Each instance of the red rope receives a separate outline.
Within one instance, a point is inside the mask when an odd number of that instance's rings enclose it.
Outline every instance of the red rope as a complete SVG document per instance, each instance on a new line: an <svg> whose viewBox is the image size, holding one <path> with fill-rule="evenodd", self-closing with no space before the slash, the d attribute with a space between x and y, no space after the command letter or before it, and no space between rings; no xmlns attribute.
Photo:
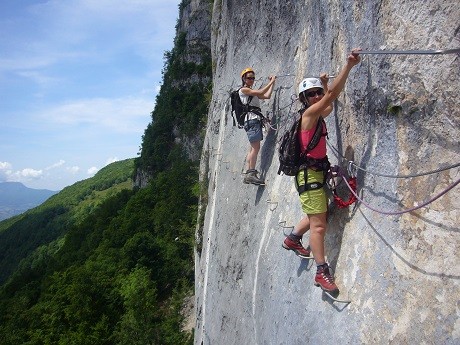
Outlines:
<svg viewBox="0 0 460 345"><path fill-rule="evenodd" d="M354 193L349 193L351 194L348 200L346 201L345 201L339 197L335 191L334 192L334 200L338 207L340 208L344 208L349 206L354 203L357 199L355 195L357 186L356 177L351 177L348 182L348 184Z"/></svg>

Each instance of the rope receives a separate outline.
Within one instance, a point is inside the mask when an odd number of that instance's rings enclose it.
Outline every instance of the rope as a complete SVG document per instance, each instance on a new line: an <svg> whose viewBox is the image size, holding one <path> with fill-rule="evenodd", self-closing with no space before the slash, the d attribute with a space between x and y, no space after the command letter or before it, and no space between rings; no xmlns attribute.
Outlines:
<svg viewBox="0 0 460 345"><path fill-rule="evenodd" d="M386 211L377 209L373 207L368 204L357 195L356 190L356 186L351 178L349 182L347 181L344 174L338 169L338 173L343 179L348 188L355 198L368 208L376 212L388 215L397 215L410 212L424 207L433 202L448 192L460 183L460 178L446 189L431 199L425 202L420 205L406 210L398 211ZM440 168L429 172L416 174L404 175L388 175L370 172L366 170L361 168L352 161L348 160L339 153L333 146L328 143L328 145L334 149L338 153L341 158L349 163L349 166L352 165L361 170L380 176L395 178L408 178L426 175L439 172L453 168L458 167L460 164L455 164L451 166L445 167ZM338 202L339 208L341 203ZM350 198L349 203L352 199L354 198Z"/></svg>
<svg viewBox="0 0 460 345"><path fill-rule="evenodd" d="M332 148L336 153L338 158L340 158L345 161L350 165L354 166L357 169L362 171L376 176L392 178L410 178L423 176L441 172L444 171L455 168L460 166L460 163L456 163L452 165L447 166L443 166L437 169L430 171L421 173L417 173L405 175L399 175L401 174L395 175L383 174L373 171L365 169L358 165L353 161L347 159L347 158L340 154L338 150L331 144L327 141L328 146Z"/></svg>
<svg viewBox="0 0 460 345"><path fill-rule="evenodd" d="M354 166L358 169L373 175L384 177L395 178L410 178L428 175L441 172L447 170L458 167L460 166L460 162L449 166L444 166L439 168L435 170L430 171L421 173L410 174L406 175L392 175L382 174L375 172L367 170L357 165L352 161L349 161L350 164Z"/></svg>
<svg viewBox="0 0 460 345"><path fill-rule="evenodd" d="M373 207L368 204L363 200L360 198L347 181L346 179L343 179L345 183L351 192L356 198L358 200L364 205L368 208L374 211L382 214L391 215L397 215L414 211L423 207L424 207L433 202L448 192L460 183L460 178L446 189L431 199L418 206L408 209L400 211L386 211L377 209Z"/></svg>
<svg viewBox="0 0 460 345"><path fill-rule="evenodd" d="M347 201L345 201L338 196L334 189L333 193L334 201L340 209L341 208L345 208L357 201L357 199L355 195L355 193L352 193ZM357 178L353 177L348 181L347 186L352 190L356 192L357 184L356 179Z"/></svg>

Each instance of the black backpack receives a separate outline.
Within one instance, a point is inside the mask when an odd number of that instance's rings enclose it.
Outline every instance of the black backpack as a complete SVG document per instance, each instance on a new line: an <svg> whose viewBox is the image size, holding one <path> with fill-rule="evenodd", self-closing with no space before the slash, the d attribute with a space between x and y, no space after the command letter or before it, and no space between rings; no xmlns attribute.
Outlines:
<svg viewBox="0 0 460 345"><path fill-rule="evenodd" d="M231 102L231 109L233 120L233 125L235 126L237 122L239 128L243 128L246 114L250 111L263 118L260 107L250 106L251 99L252 101L253 96L249 96L248 104L243 104L240 98L239 93L240 87L239 89L232 91L230 96Z"/></svg>
<svg viewBox="0 0 460 345"><path fill-rule="evenodd" d="M278 175L282 172L286 175L291 176L296 176L300 167L306 160L306 154L317 146L322 135L323 125L324 121L322 117L319 118L314 135L313 136L305 151L301 152L300 144L298 136L301 120L301 114L293 124L290 129L282 136L278 150L279 158L279 164Z"/></svg>

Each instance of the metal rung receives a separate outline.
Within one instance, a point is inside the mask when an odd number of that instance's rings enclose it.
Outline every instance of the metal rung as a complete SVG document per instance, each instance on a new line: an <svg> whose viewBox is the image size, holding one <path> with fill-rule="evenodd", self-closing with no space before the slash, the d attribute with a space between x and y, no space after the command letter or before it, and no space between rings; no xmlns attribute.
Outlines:
<svg viewBox="0 0 460 345"><path fill-rule="evenodd" d="M283 228L294 228L294 226L285 226L286 222L287 221L281 221L280 223L279 221L279 226Z"/></svg>
<svg viewBox="0 0 460 345"><path fill-rule="evenodd" d="M334 297L329 293L323 290L323 291L328 297L334 301L339 303L343 303L347 304L351 303L351 300L341 300Z"/></svg>

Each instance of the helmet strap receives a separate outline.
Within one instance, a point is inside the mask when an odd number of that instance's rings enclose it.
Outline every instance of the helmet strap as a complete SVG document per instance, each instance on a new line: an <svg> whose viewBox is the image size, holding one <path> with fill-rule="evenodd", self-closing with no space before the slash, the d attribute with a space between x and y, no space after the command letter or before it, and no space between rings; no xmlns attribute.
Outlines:
<svg viewBox="0 0 460 345"><path fill-rule="evenodd" d="M307 109L309 105L308 102L307 98L305 94L305 91L302 91L301 94L302 97L300 98L299 99L303 105L304 105Z"/></svg>

